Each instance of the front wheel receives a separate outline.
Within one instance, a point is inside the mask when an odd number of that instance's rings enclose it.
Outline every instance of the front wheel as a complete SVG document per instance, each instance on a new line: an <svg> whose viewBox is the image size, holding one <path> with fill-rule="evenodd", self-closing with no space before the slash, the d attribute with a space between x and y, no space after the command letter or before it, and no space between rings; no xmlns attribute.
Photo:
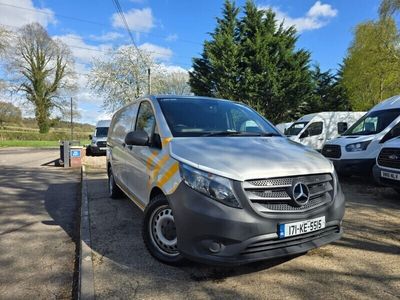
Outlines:
<svg viewBox="0 0 400 300"><path fill-rule="evenodd" d="M145 210L144 222L142 228L142 236L147 249L154 258L164 263L172 265L179 265L184 262L184 258L178 249L177 242L177 236L173 213L165 196L163 195L157 195L152 200Z"/></svg>

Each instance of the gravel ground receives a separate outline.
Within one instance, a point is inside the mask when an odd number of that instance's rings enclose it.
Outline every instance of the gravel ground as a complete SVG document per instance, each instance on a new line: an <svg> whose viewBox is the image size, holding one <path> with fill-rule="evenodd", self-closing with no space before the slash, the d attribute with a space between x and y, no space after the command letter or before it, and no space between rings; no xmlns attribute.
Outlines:
<svg viewBox="0 0 400 300"><path fill-rule="evenodd" d="M211 267L194 263L189 263L179 268L167 266L154 260L145 249L141 236L142 212L128 199L113 200L107 197L107 179L104 168L100 169L94 167L105 166L105 157L89 157L86 162L90 166L88 176L92 247L94 259L95 292L98 299L128 298L133 299L314 299L324 298L331 299L400 299L400 293L400 200L399 195L390 189L374 187L361 179L343 179L342 184L347 200L347 208L344 223L345 233L342 239L334 243L312 251L305 255L283 259L273 260L232 268Z"/></svg>

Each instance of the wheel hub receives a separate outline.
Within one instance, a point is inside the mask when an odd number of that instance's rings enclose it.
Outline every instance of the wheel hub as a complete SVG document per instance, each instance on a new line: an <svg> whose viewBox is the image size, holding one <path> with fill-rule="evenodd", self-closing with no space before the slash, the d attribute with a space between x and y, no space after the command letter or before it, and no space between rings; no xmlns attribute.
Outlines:
<svg viewBox="0 0 400 300"><path fill-rule="evenodd" d="M150 228L152 237L155 244L159 249L161 251L168 255L174 256L179 254L177 246L177 240L176 229L173 216L172 211L168 206L163 206L156 210L153 214L151 218L151 224Z"/></svg>

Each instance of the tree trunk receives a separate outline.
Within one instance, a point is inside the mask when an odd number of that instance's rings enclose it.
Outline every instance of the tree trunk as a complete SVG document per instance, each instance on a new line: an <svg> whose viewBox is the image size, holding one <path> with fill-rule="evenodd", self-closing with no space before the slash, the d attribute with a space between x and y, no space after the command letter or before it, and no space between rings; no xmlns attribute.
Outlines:
<svg viewBox="0 0 400 300"><path fill-rule="evenodd" d="M35 110L35 112L36 118L40 133L48 133L50 128L49 115L48 111L42 106L44 105L38 105Z"/></svg>

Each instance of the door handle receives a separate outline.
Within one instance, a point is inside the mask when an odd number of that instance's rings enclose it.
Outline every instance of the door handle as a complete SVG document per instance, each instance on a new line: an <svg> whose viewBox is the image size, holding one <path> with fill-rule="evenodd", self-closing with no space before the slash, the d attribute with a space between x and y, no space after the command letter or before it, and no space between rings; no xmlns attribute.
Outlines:
<svg viewBox="0 0 400 300"><path fill-rule="evenodd" d="M324 138L320 138L317 140L322 141L324 140Z"/></svg>

